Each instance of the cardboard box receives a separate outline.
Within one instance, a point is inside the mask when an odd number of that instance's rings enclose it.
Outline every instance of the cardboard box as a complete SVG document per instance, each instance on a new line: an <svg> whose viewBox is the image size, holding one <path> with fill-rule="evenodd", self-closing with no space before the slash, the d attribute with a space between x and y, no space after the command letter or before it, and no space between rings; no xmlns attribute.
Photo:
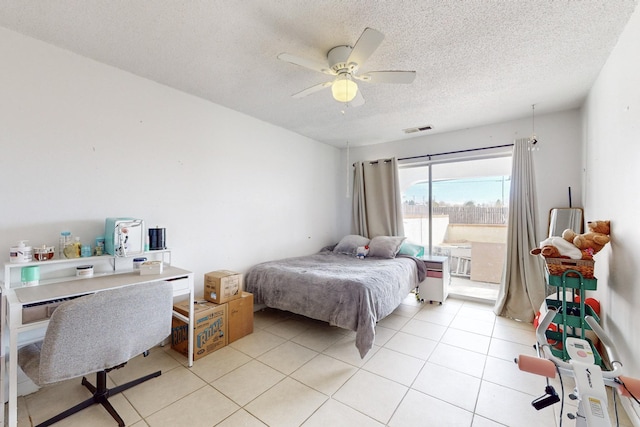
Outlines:
<svg viewBox="0 0 640 427"><path fill-rule="evenodd" d="M195 302L194 307L195 312L194 318L193 357L194 361L203 357L227 345L228 340L227 331L227 304L220 305L209 302ZM188 357L188 324L174 317L172 321L172 332L171 347L182 354ZM174 305L174 310L188 317L189 312L188 307L190 302L186 301Z"/></svg>
<svg viewBox="0 0 640 427"><path fill-rule="evenodd" d="M222 304L229 301L241 297L243 288L242 274L226 270L220 270L205 274L204 283L204 298L208 301L218 304Z"/></svg>
<svg viewBox="0 0 640 427"><path fill-rule="evenodd" d="M232 300L227 303L228 321L228 342L231 343L253 332L253 294L247 292L243 292L240 298Z"/></svg>

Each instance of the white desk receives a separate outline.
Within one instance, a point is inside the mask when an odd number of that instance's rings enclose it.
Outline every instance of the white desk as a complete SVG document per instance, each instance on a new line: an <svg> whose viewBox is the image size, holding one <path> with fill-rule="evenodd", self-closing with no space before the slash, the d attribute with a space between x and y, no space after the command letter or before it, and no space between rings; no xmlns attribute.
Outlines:
<svg viewBox="0 0 640 427"><path fill-rule="evenodd" d="M194 281L192 272L165 265L163 273L155 275L141 275L137 272L130 272L96 275L90 278L64 281L37 286L12 288L4 286L2 290L3 301L6 301L6 322L3 326L7 327L9 336L8 373L9 384L8 415L7 425L13 427L17 425L17 378L18 366L17 361L18 347L28 342L20 342L20 334L30 331L40 330L45 331L49 320L38 321L32 323L22 324L22 310L24 305L37 302L45 301L97 292L103 290L145 283L168 280L174 285L174 297L188 295L191 307L194 301ZM174 311L174 316L189 324L189 367L193 362L193 310L188 317Z"/></svg>

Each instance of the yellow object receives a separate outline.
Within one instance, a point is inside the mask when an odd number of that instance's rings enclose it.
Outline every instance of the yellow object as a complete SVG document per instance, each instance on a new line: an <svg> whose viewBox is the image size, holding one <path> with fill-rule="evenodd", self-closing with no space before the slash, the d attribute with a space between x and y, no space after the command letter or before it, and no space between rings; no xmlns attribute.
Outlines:
<svg viewBox="0 0 640 427"><path fill-rule="evenodd" d="M63 253L64 253L65 258L79 258L81 255L81 247L80 238L76 236L74 241L65 245Z"/></svg>
<svg viewBox="0 0 640 427"><path fill-rule="evenodd" d="M333 96L337 101L346 103L352 101L355 97L357 93L358 87L356 83L352 81L348 74L343 74L338 76L335 80L332 85L332 92Z"/></svg>

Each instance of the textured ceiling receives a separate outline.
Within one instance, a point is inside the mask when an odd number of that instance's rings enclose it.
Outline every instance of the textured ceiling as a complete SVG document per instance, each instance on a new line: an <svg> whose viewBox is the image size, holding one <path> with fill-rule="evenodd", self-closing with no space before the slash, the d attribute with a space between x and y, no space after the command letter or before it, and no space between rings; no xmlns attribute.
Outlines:
<svg viewBox="0 0 640 427"><path fill-rule="evenodd" d="M208 100L328 144L343 147L347 140L353 146L410 138L401 129L431 125L437 133L530 116L532 103L539 114L579 107L637 5L637 0L614 0L552 1L546 0L494 1L482 0L383 1L307 0L285 1L244 0L240 1L157 0L149 1L108 0L3 0L0 4L0 25L18 32ZM328 76L276 59L282 51L323 62L329 49L337 45L354 44L366 26L386 34L381 45L361 68L362 72L377 70L416 70L417 76L412 85L358 84L367 103L357 108L347 108L332 99L329 88L297 100L290 95L327 80Z"/></svg>

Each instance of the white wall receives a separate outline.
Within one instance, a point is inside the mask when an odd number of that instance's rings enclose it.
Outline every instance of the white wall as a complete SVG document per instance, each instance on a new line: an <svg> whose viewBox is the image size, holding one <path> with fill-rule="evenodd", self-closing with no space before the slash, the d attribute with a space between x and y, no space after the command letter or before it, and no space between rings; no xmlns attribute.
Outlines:
<svg viewBox="0 0 640 427"><path fill-rule="evenodd" d="M640 379L640 335L637 328L640 323L640 278L638 270L640 263L640 228L639 224L640 200L638 196L638 185L640 178L640 59L638 52L638 41L640 37L640 8L637 8L591 91L583 109L585 160L585 215L587 219L611 219L611 242L596 256L595 271L598 282L597 294L601 301L603 321L606 329L613 337L629 375ZM635 425L640 425L640 416L636 416ZM635 412L640 415L640 407L635 405Z"/></svg>
<svg viewBox="0 0 640 427"><path fill-rule="evenodd" d="M201 290L204 273L222 268L243 272L252 265L265 260L310 253L338 240L337 206L343 186L338 183L341 168L339 150L225 108L7 30L0 27L0 100L0 190L2 209L0 216L0 247L7 262L9 248L20 239L28 239L32 245L56 244L60 230L69 230L87 242L104 233L105 217L131 216L145 219L148 226L167 227L167 243L174 251L173 264L195 272L196 288Z"/></svg>
<svg viewBox="0 0 640 427"><path fill-rule="evenodd" d="M537 186L538 206L538 234L541 240L546 237L549 211L552 207L568 207L568 187L572 188L572 206L582 206L581 137L580 117L578 109L546 115L535 115L535 132L537 136L539 150L534 152L534 163ZM373 160L395 156L399 158L510 144L516 139L529 137L532 132L531 118L519 120L439 134L421 136L410 139L369 146L359 147L350 149L350 163L362 160ZM344 230L349 231L351 202L350 198L342 204L341 214L343 219ZM347 151L343 150L343 159ZM529 99L522 102L529 103Z"/></svg>

